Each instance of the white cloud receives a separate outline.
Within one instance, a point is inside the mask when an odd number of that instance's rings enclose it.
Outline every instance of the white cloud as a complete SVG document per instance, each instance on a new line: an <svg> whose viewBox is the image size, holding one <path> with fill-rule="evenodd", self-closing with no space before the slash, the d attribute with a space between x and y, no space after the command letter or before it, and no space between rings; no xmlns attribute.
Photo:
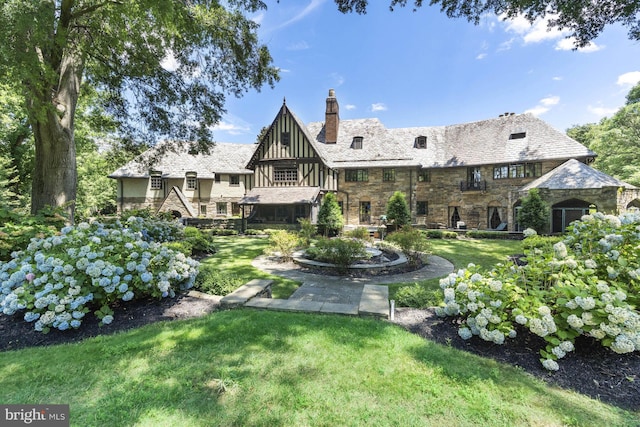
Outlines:
<svg viewBox="0 0 640 427"><path fill-rule="evenodd" d="M558 104L560 100L561 99L557 96L550 96L540 100L540 104L544 105L545 106L553 106Z"/></svg>
<svg viewBox="0 0 640 427"><path fill-rule="evenodd" d="M286 69L278 67L277 68L279 73L288 73L292 71L290 69Z"/></svg>
<svg viewBox="0 0 640 427"><path fill-rule="evenodd" d="M161 67L168 71L172 72L176 70L177 69L179 64L178 63L173 52L174 51L168 50L166 55L160 63Z"/></svg>
<svg viewBox="0 0 640 427"><path fill-rule="evenodd" d="M515 39L513 36L512 38L500 44L497 50L497 52L503 51L510 50L512 45L515 40Z"/></svg>
<svg viewBox="0 0 640 427"><path fill-rule="evenodd" d="M534 115L534 116L538 116L543 114L549 111L552 107L556 105L560 102L560 98L557 96L548 96L548 97L541 99L536 106L525 111L525 113L530 113Z"/></svg>
<svg viewBox="0 0 640 427"><path fill-rule="evenodd" d="M348 104L343 107L344 108L347 110L355 110L357 107L354 105L352 104Z"/></svg>
<svg viewBox="0 0 640 427"><path fill-rule="evenodd" d="M228 115L225 119L221 121L215 126L213 128L214 131L224 132L228 133L232 135L241 135L246 134L251 132L251 125L238 117L232 115Z"/></svg>
<svg viewBox="0 0 640 427"><path fill-rule="evenodd" d="M387 110L387 106L383 103L375 103L371 105L371 110L372 112L385 111Z"/></svg>
<svg viewBox="0 0 640 427"><path fill-rule="evenodd" d="M330 78L333 80L335 88L336 87L340 86L344 83L345 79L341 74L335 72L330 74Z"/></svg>
<svg viewBox="0 0 640 427"><path fill-rule="evenodd" d="M608 108L600 106L592 106L590 105L587 107L588 111L601 118L602 117L613 115L617 110L616 108Z"/></svg>
<svg viewBox="0 0 640 427"><path fill-rule="evenodd" d="M560 81L564 79L563 78L562 76L554 76L552 79L552 80L556 81Z"/></svg>
<svg viewBox="0 0 640 427"><path fill-rule="evenodd" d="M286 49L292 51L297 51L309 49L310 47L306 41L298 41L300 42L293 43L289 45L288 45Z"/></svg>
<svg viewBox="0 0 640 427"><path fill-rule="evenodd" d="M569 51L574 49L576 40L575 37L569 37L558 41L555 46L555 50ZM604 49L605 45L597 45L596 43L590 42L589 44L583 47L577 48L577 51L581 53L590 53L598 51Z"/></svg>
<svg viewBox="0 0 640 427"><path fill-rule="evenodd" d="M252 21L259 25L261 25L263 21L265 16L264 12L260 12L260 13L256 15L251 18Z"/></svg>
<svg viewBox="0 0 640 427"><path fill-rule="evenodd" d="M481 60L487 57L487 54L485 53L480 53L482 54L478 54L476 57L477 60Z"/></svg>
<svg viewBox="0 0 640 427"><path fill-rule="evenodd" d="M632 71L634 72L630 72L620 75L617 80L617 85L624 86L633 86L640 82L640 71Z"/></svg>
<svg viewBox="0 0 640 427"><path fill-rule="evenodd" d="M536 20L532 23L522 15L512 18L508 18L504 15L498 17L507 24L505 30L509 33L514 33L521 37L524 44L540 43L540 42L559 39L567 36L568 30L560 30L555 27L549 28L548 23L554 17L549 15L543 18ZM503 43L500 50L508 50L513 42L513 38L507 42Z"/></svg>
<svg viewBox="0 0 640 427"><path fill-rule="evenodd" d="M311 0L311 2L301 11L293 17L277 27L279 30L301 20L311 13L320 6L328 0Z"/></svg>

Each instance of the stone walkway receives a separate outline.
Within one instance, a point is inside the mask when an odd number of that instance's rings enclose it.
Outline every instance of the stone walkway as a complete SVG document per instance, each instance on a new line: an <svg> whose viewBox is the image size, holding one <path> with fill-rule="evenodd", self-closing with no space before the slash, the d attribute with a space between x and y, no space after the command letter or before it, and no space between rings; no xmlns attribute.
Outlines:
<svg viewBox="0 0 640 427"><path fill-rule="evenodd" d="M432 278L445 276L453 271L453 265L448 261L440 257L434 256L429 257L427 266L413 272L391 275L356 277L335 276L310 273L304 272L296 263L278 263L265 256L261 256L253 260L252 265L256 268L266 272L303 283L288 299L252 298L244 305L249 307L290 311L298 311L381 317L389 318L389 310L388 287L383 285L390 283L409 283Z"/></svg>

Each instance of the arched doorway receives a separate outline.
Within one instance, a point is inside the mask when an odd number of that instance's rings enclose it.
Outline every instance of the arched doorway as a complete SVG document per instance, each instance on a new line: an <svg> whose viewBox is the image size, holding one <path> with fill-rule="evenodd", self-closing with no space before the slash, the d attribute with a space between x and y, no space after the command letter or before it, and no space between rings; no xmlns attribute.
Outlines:
<svg viewBox="0 0 640 427"><path fill-rule="evenodd" d="M172 217L175 219L180 219L182 216L181 212L180 212L176 210L172 210L171 213Z"/></svg>
<svg viewBox="0 0 640 427"><path fill-rule="evenodd" d="M450 228L457 228L458 224L458 222L462 220L461 219L458 211L458 207L452 206L449 207Z"/></svg>
<svg viewBox="0 0 640 427"><path fill-rule="evenodd" d="M634 199L629 203L627 204L626 209L629 210L633 210L635 211L640 210L640 199Z"/></svg>
<svg viewBox="0 0 640 427"><path fill-rule="evenodd" d="M564 232L570 223L576 220L580 220L582 216L590 213L590 211L594 211L597 209L595 205L591 203L578 199L571 199L556 204L552 206L552 233L560 233Z"/></svg>

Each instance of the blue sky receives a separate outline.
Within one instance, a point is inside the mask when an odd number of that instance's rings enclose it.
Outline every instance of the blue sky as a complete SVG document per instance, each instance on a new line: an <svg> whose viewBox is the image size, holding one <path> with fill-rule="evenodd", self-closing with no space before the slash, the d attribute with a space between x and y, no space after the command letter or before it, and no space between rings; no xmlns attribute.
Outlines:
<svg viewBox="0 0 640 427"><path fill-rule="evenodd" d="M305 123L324 120L325 99L330 88L335 89L342 119L377 117L387 127L439 126L488 119L506 112L531 112L562 131L572 125L590 123L611 115L623 105L629 89L640 80L640 43L628 40L625 28L616 26L608 28L589 48L571 51L571 41L557 31L548 32L543 21L530 26L523 18L505 22L494 16L487 16L478 27L462 19L449 19L435 7L423 7L415 12L409 7L389 11L387 0L371 1L367 15L341 14L332 0L279 1L268 0L268 10L251 17L260 24L260 40L267 45L281 74L281 79L274 88L264 87L261 92L251 91L241 98L227 98L227 113L214 131L216 141L253 143L261 127L270 125L285 98L288 105Z"/></svg>

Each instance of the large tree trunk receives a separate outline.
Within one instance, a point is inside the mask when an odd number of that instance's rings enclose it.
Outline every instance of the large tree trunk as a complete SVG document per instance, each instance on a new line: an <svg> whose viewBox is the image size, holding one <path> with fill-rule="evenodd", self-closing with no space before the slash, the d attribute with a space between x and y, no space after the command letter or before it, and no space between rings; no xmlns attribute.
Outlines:
<svg viewBox="0 0 640 427"><path fill-rule="evenodd" d="M30 109L39 113L31 114L31 120L35 142L35 162L33 175L31 212L35 213L45 207L63 207L69 216L69 220L73 222L77 185L76 153L74 135L74 119L81 79L82 61L71 52L65 52L60 64L60 76L58 86L51 91L44 91L39 94L34 94L31 101L32 107L38 104L44 107Z"/></svg>

